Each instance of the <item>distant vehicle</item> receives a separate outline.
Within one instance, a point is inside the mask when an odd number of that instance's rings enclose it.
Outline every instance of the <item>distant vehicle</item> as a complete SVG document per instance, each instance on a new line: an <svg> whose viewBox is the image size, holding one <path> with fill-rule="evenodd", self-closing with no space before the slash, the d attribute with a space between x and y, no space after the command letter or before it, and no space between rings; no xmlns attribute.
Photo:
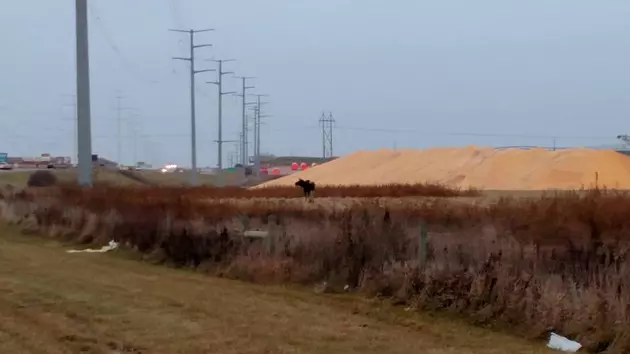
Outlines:
<svg viewBox="0 0 630 354"><path fill-rule="evenodd" d="M5 162L0 162L0 170L11 170L13 169L13 165L9 163Z"/></svg>
<svg viewBox="0 0 630 354"><path fill-rule="evenodd" d="M143 162L137 162L136 166L135 167L136 170L148 170L152 169L152 166L150 164Z"/></svg>
<svg viewBox="0 0 630 354"><path fill-rule="evenodd" d="M176 164L166 164L161 170L162 173L178 172L180 170Z"/></svg>
<svg viewBox="0 0 630 354"><path fill-rule="evenodd" d="M13 165L9 163L8 158L8 154L6 153L0 153L0 170L9 170L13 169Z"/></svg>

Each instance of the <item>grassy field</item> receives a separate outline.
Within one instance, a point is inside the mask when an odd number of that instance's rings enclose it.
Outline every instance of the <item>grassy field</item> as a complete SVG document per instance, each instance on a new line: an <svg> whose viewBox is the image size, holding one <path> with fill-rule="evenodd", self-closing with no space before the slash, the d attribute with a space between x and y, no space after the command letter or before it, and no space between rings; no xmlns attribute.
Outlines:
<svg viewBox="0 0 630 354"><path fill-rule="evenodd" d="M189 172L175 173L162 173L158 171L134 171L133 173L141 178L145 179L150 184L162 186L184 186L189 184L190 176ZM258 178L251 176L246 179L235 173L225 172L221 181L215 175L207 174L198 174L198 181L200 185L217 185L218 181L224 185L231 186L244 184L248 186L254 185L267 179L263 178ZM127 177L116 171L104 170L98 170L94 176L95 182L104 182L116 185L143 185L140 183ZM25 187L32 171L23 171L16 170L12 171L0 171L0 186L10 184L19 187ZM65 170L60 169L56 170L51 170L61 181L75 181L77 177L76 170L72 169Z"/></svg>
<svg viewBox="0 0 630 354"><path fill-rule="evenodd" d="M29 177L34 171L23 171L16 170L10 171L0 172L0 185L5 185L10 184L16 187L25 187ZM109 171L99 171L95 176L95 181L105 182L120 185L139 185L138 183L115 172ZM71 181L76 180L76 170L61 170L51 170L57 177L61 181Z"/></svg>
<svg viewBox="0 0 630 354"><path fill-rule="evenodd" d="M198 273L148 265L123 254L66 254L65 247L52 240L18 234L16 230L0 225L0 353L7 353L327 353L439 353L548 353L544 345L474 327L441 317L413 314L349 296L316 295L309 289L291 289L279 287L266 287L204 276Z"/></svg>
<svg viewBox="0 0 630 354"><path fill-rule="evenodd" d="M171 173L165 174L155 171L144 171L135 173L155 185L184 185L188 183L189 179L189 174L185 173ZM116 185L141 185L141 183L135 181L115 171L99 170L94 176L95 182L104 182ZM26 186L29 177L32 171L17 171L0 172L0 186L10 184L18 187L22 187ZM73 181L77 179L76 170L63 170L52 170L59 180L64 181ZM215 177L210 175L199 174L199 181L201 185L210 185L215 183Z"/></svg>

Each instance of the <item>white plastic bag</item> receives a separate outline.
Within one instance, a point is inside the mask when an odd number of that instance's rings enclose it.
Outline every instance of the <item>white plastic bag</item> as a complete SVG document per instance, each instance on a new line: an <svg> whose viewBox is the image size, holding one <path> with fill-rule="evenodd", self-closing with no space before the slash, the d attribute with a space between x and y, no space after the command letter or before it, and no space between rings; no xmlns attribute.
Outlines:
<svg viewBox="0 0 630 354"><path fill-rule="evenodd" d="M577 352L582 346L580 343L570 340L562 336L552 333L554 332L550 333L550 338L547 346L548 348L566 352Z"/></svg>
<svg viewBox="0 0 630 354"><path fill-rule="evenodd" d="M107 246L104 246L100 249L94 249L74 250L68 250L67 253L102 253L110 251L115 249L118 247L118 243L112 240L111 240Z"/></svg>

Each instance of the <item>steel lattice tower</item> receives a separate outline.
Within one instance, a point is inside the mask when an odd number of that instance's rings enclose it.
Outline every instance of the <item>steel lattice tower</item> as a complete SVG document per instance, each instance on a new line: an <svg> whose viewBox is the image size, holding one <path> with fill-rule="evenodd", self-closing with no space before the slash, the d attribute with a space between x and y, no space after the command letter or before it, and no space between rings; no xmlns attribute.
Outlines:
<svg viewBox="0 0 630 354"><path fill-rule="evenodd" d="M335 120L334 119L332 113L329 112L327 117L323 112L319 121L322 129L322 158L333 158L333 128Z"/></svg>

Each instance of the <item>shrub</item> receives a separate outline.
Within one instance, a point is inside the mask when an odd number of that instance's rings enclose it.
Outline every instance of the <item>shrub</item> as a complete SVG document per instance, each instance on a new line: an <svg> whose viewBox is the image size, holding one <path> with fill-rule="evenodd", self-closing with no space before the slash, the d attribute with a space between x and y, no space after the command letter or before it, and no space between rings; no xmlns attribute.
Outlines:
<svg viewBox="0 0 630 354"><path fill-rule="evenodd" d="M51 171L45 170L39 170L32 173L29 177L27 184L28 187L47 187L54 186L57 182L57 178Z"/></svg>
<svg viewBox="0 0 630 354"><path fill-rule="evenodd" d="M196 199L243 199L266 198L303 198L303 194L300 188L294 186L278 187L243 188L239 187L204 187L151 187L147 188L129 187L120 187L114 192L124 194L132 198L147 198L151 199L160 198L170 199L182 197L190 197ZM375 198L398 197L473 197L481 195L480 191L472 188L463 190L451 188L438 184L393 184L378 186L317 186L315 196L319 198ZM101 194L108 186L102 188L92 189L94 194ZM88 193L79 188L75 188L83 194ZM71 187L66 186L72 194Z"/></svg>

